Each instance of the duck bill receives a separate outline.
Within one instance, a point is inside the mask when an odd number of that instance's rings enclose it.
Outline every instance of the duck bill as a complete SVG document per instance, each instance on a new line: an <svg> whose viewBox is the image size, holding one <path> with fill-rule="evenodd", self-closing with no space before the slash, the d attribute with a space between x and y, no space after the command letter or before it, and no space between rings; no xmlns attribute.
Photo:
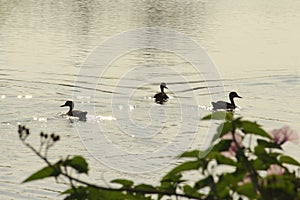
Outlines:
<svg viewBox="0 0 300 200"><path fill-rule="evenodd" d="M164 88L168 89L168 87L166 85Z"/></svg>
<svg viewBox="0 0 300 200"><path fill-rule="evenodd" d="M241 96L237 96L239 98L243 98Z"/></svg>
<svg viewBox="0 0 300 200"><path fill-rule="evenodd" d="M67 105L62 105L59 107L65 107Z"/></svg>

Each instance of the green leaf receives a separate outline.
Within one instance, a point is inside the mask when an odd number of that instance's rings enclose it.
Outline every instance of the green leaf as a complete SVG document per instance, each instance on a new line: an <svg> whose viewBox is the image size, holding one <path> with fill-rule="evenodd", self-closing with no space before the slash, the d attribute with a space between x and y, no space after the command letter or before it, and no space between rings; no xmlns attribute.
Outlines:
<svg viewBox="0 0 300 200"><path fill-rule="evenodd" d="M217 129L217 130L219 137L221 137L227 133L231 131L232 131L232 123L230 122L226 122L220 125L219 126Z"/></svg>
<svg viewBox="0 0 300 200"><path fill-rule="evenodd" d="M200 199L202 196L199 192L198 194L197 188L196 190L195 188L190 186L191 185L184 185L183 188L184 194L194 196L192 197L196 197Z"/></svg>
<svg viewBox="0 0 300 200"><path fill-rule="evenodd" d="M81 156L74 156L73 158L66 161L65 162L66 165L71 167L75 169L78 173L83 173L87 174L88 172L88 164L85 159Z"/></svg>
<svg viewBox="0 0 300 200"><path fill-rule="evenodd" d="M84 199L95 200L101 199L102 195L102 191L99 189L87 186L80 186L78 187L73 187L63 192L60 193L63 194L67 194L69 195L64 198L66 200ZM107 197L106 199L108 199Z"/></svg>
<svg viewBox="0 0 300 200"><path fill-rule="evenodd" d="M216 160L218 164L222 164L227 165L235 166L237 165L235 161L220 154L217 154L216 156Z"/></svg>
<svg viewBox="0 0 300 200"><path fill-rule="evenodd" d="M182 158L198 158L200 153L200 151L198 150L195 150L191 151L187 151L183 153L183 154L178 157Z"/></svg>
<svg viewBox="0 0 300 200"><path fill-rule="evenodd" d="M258 157L262 155L267 155L266 148L265 150L264 146L257 145L254 149L254 152Z"/></svg>
<svg viewBox="0 0 300 200"><path fill-rule="evenodd" d="M60 194L70 194L74 192L74 189L72 188L70 188L64 191L60 192Z"/></svg>
<svg viewBox="0 0 300 200"><path fill-rule="evenodd" d="M269 142L265 140L259 139L257 141L258 145L263 146L265 148L273 148L282 149L280 145L274 142Z"/></svg>
<svg viewBox="0 0 300 200"><path fill-rule="evenodd" d="M241 130L245 133L249 133L257 135L271 139L271 136L265 131L261 128L260 129L260 125L259 125L255 122L245 121L241 121L241 124L239 125Z"/></svg>
<svg viewBox="0 0 300 200"><path fill-rule="evenodd" d="M89 194L88 197L85 199L90 200L103 200L101 199L110 200L125 200L123 199L130 200L134 200L138 199L136 198L130 193L125 194L120 191L115 191L101 190L95 191L92 193L91 189L88 190ZM143 199L145 198L141 198L139 199Z"/></svg>
<svg viewBox="0 0 300 200"><path fill-rule="evenodd" d="M210 186L211 182L213 182L213 178L210 174L210 176L206 177L205 178L200 180L196 182L194 187L198 190L205 187Z"/></svg>
<svg viewBox="0 0 300 200"><path fill-rule="evenodd" d="M233 184L236 182L232 182L233 178L228 178L227 174L222 174L219 176L219 180L217 184L216 185L216 191L218 195L219 198L224 199L229 199L229 191L230 191L229 189L232 183ZM224 179L230 180L230 182L228 181L224 181Z"/></svg>
<svg viewBox="0 0 300 200"><path fill-rule="evenodd" d="M264 169L269 167L269 165L274 164L278 164L278 160L277 157L278 153L268 153L263 146L258 145L254 148L254 152L257 157L258 160L253 163L255 168L258 169ZM261 165L261 166L258 165L262 164Z"/></svg>
<svg viewBox="0 0 300 200"><path fill-rule="evenodd" d="M131 194L125 194L120 191L116 191L100 190L96 188L91 187L87 187L88 191L88 195L86 199L89 200L99 200L103 199L108 200L125 200L123 199L130 200L135 200L135 198L133 198Z"/></svg>
<svg viewBox="0 0 300 200"><path fill-rule="evenodd" d="M192 187L189 185L184 185L183 188L184 193L190 195L191 195L196 192L198 191L193 187Z"/></svg>
<svg viewBox="0 0 300 200"><path fill-rule="evenodd" d="M252 163L254 169L257 170L266 170L268 169L270 164L268 164L264 162L260 159L256 159L250 162Z"/></svg>
<svg viewBox="0 0 300 200"><path fill-rule="evenodd" d="M140 184L136 186L135 185L135 189L145 191L156 191L156 188L151 185L147 184Z"/></svg>
<svg viewBox="0 0 300 200"><path fill-rule="evenodd" d="M279 161L282 163L289 164L293 165L300 166L300 163L293 158L289 156L282 155L281 157L280 155Z"/></svg>
<svg viewBox="0 0 300 200"><path fill-rule="evenodd" d="M297 188L299 188L299 185L295 184L295 178L297 179L296 177L292 177L288 175L269 175L265 177L264 182L265 183L262 192L263 198L261 199L298 199L300 198L295 198L297 193Z"/></svg>
<svg viewBox="0 0 300 200"><path fill-rule="evenodd" d="M82 199L87 199L88 193L87 187L79 186L80 187L72 188L63 192L62 194L70 194L63 199L67 200Z"/></svg>
<svg viewBox="0 0 300 200"><path fill-rule="evenodd" d="M246 183L237 188L237 192L242 195L249 197L251 199L256 199L258 196L254 187L252 183Z"/></svg>
<svg viewBox="0 0 300 200"><path fill-rule="evenodd" d="M174 192L176 191L176 187L178 187L176 185L167 179L170 177L166 176L162 179L164 180L161 180L161 187L160 185L159 190L163 191ZM178 180L179 182L179 178L177 178Z"/></svg>
<svg viewBox="0 0 300 200"><path fill-rule="evenodd" d="M217 152L228 151L228 150L230 147L233 140L221 140L219 143L215 144L212 150L210 151L213 152Z"/></svg>
<svg viewBox="0 0 300 200"><path fill-rule="evenodd" d="M212 140L212 143L221 137L225 134L231 131L232 131L232 122L225 122L221 124L220 124L217 129L217 134L215 134Z"/></svg>
<svg viewBox="0 0 300 200"><path fill-rule="evenodd" d="M49 166L45 167L42 169L36 172L23 181L23 183L27 182L41 179L51 177L55 177L59 176L60 172L61 172L58 165L53 165L55 166Z"/></svg>
<svg viewBox="0 0 300 200"><path fill-rule="evenodd" d="M180 173L184 171L195 170L199 169L200 165L201 167L201 162L197 160L198 161L188 161L181 164L176 167L167 174L167 176L171 176L175 174Z"/></svg>
<svg viewBox="0 0 300 200"><path fill-rule="evenodd" d="M163 188L163 189L168 191L172 191L177 188L178 183L184 182L183 181L182 179L181 181L182 175L181 173L173 174L170 173L170 172L164 176L161 180L161 188Z"/></svg>
<svg viewBox="0 0 300 200"><path fill-rule="evenodd" d="M61 193L61 194L65 194L69 195L64 198L66 200L76 200L80 199L97 200L101 199L110 200L125 200L123 199L130 200L134 200L138 199L128 193L129 194L122 193L122 191L113 191L103 190L96 188L88 186L81 186L77 187L74 187L67 190Z"/></svg>
<svg viewBox="0 0 300 200"><path fill-rule="evenodd" d="M231 188L237 185L240 181L244 180L245 174L246 172L244 171L238 170L232 173L225 173L220 175L219 178L218 185L217 183L218 190L221 190L227 187Z"/></svg>
<svg viewBox="0 0 300 200"><path fill-rule="evenodd" d="M232 112L220 111L217 111L213 112L213 113L202 118L201 120L213 120L211 119L218 120L225 120L229 121L233 119L233 114Z"/></svg>
<svg viewBox="0 0 300 200"><path fill-rule="evenodd" d="M112 183L117 183L123 185L123 188L131 188L133 186L134 182L130 180L122 179L115 179L110 182Z"/></svg>

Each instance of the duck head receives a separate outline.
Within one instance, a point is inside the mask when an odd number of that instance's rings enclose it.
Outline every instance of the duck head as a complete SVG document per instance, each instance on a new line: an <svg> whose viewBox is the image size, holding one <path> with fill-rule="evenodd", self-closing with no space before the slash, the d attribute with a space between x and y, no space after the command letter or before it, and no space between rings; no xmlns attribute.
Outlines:
<svg viewBox="0 0 300 200"><path fill-rule="evenodd" d="M235 92L230 92L229 97L231 99L235 98L235 97L239 98L243 98L240 96Z"/></svg>
<svg viewBox="0 0 300 200"><path fill-rule="evenodd" d="M168 89L168 86L167 88L166 83L162 82L160 85L161 92L165 91L164 90L164 88Z"/></svg>
<svg viewBox="0 0 300 200"><path fill-rule="evenodd" d="M65 104L60 106L60 107L64 107L69 106L71 111L74 107L74 103L71 101L66 101Z"/></svg>

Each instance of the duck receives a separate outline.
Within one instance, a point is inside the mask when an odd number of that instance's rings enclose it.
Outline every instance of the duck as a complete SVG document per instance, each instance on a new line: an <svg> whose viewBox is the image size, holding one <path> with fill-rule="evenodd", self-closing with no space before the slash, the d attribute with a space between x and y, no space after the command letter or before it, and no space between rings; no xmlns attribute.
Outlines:
<svg viewBox="0 0 300 200"><path fill-rule="evenodd" d="M223 101L211 102L213 107L213 110L223 109L233 111L236 107L234 100L234 98L243 98L240 96L235 92L230 92L229 95L230 103Z"/></svg>
<svg viewBox="0 0 300 200"><path fill-rule="evenodd" d="M169 97L167 95L164 91L165 87L167 89L169 88L165 85L167 84L163 82L160 85L160 90L162 91L154 95L155 101L155 102L159 104L163 104L168 101Z"/></svg>
<svg viewBox="0 0 300 200"><path fill-rule="evenodd" d="M78 117L80 121L86 121L86 118L87 112L85 112L78 110L73 110L74 106L74 105L73 101L66 101L65 104L60 106L60 107L64 107L68 106L69 107L69 111L66 114L66 115L76 117Z"/></svg>

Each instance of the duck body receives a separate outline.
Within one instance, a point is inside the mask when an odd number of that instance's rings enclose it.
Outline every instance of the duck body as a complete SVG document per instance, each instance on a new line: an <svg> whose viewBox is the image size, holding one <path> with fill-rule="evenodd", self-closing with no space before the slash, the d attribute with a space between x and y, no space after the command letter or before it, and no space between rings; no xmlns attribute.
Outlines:
<svg viewBox="0 0 300 200"><path fill-rule="evenodd" d="M169 97L164 93L160 93L162 92L155 94L154 99L155 97L155 102L161 104L163 104L168 101Z"/></svg>
<svg viewBox="0 0 300 200"><path fill-rule="evenodd" d="M155 101L155 102L159 104L163 104L168 101L169 97L167 95L164 91L164 88L169 89L166 87L166 83L161 83L160 88L161 92L158 93L154 95Z"/></svg>
<svg viewBox="0 0 300 200"><path fill-rule="evenodd" d="M69 107L69 111L66 114L66 115L76 117L78 117L80 121L86 121L86 118L87 112L82 111L78 110L73 110L74 106L74 103L71 101L66 101L66 103L65 104L60 106L60 107L64 107L68 106Z"/></svg>
<svg viewBox="0 0 300 200"><path fill-rule="evenodd" d="M234 101L234 98L243 98L241 97L235 92L230 92L229 96L230 102L231 103L223 101L212 102L213 110L217 110L221 109L226 110L231 110L231 111L235 109L236 107L236 105Z"/></svg>
<svg viewBox="0 0 300 200"><path fill-rule="evenodd" d="M231 104L232 103L230 103L223 101L218 101L216 102L212 102L213 108L213 110L223 109L228 110L232 110L236 108L236 106Z"/></svg>

